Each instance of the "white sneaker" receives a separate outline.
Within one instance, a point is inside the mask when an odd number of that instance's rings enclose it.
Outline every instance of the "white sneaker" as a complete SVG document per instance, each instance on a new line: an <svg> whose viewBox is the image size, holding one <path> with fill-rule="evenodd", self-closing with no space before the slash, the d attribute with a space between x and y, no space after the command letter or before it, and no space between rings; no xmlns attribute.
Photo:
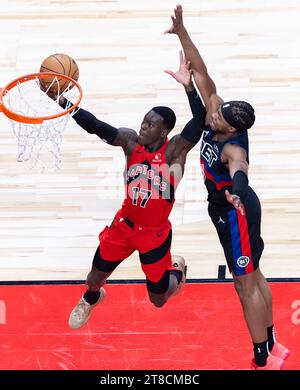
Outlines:
<svg viewBox="0 0 300 390"><path fill-rule="evenodd" d="M77 304L71 313L69 319L69 327L72 329L78 329L85 325L88 321L94 307L104 300L106 293L105 289L101 287L100 290L100 296L98 300L95 304L91 305L82 297Z"/></svg>
<svg viewBox="0 0 300 390"><path fill-rule="evenodd" d="M183 257L179 256L175 256L173 255L172 257L173 267L177 270L182 272L182 277L181 281L178 285L177 290L171 295L173 296L177 295L180 293L184 286L186 281L186 271L187 267L185 265L185 260Z"/></svg>

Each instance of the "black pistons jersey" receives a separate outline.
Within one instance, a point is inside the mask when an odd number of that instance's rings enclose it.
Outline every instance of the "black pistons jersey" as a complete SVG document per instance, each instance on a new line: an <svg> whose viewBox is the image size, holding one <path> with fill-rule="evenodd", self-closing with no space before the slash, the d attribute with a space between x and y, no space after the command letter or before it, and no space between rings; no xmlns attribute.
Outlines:
<svg viewBox="0 0 300 390"><path fill-rule="evenodd" d="M217 206L223 206L227 207L231 206L226 199L225 192L226 188L230 193L232 190L232 180L228 168L222 163L220 159L223 148L227 144L235 144L240 146L247 151L247 162L249 163L248 155L249 151L248 139L248 135L247 131L240 133L229 139L223 142L213 140L215 133L211 130L210 126L206 126L203 135L200 152L200 157L201 165L204 177L204 181L208 192L208 201Z"/></svg>

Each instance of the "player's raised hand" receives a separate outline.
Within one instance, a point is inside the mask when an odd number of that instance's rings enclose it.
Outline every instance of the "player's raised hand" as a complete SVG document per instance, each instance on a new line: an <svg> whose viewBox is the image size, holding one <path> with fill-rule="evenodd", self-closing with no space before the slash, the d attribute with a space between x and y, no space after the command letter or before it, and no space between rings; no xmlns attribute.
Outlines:
<svg viewBox="0 0 300 390"><path fill-rule="evenodd" d="M48 88L43 87L43 86L40 82L40 89L47 94L48 97L55 101L57 100L58 96L58 95L57 91L54 91Z"/></svg>
<svg viewBox="0 0 300 390"><path fill-rule="evenodd" d="M190 67L190 61L186 61L186 60L183 55L183 53L180 49L179 56L180 64L178 69L176 73L170 70L165 70L164 72L172 76L176 81L180 83L186 88L187 88L191 85L192 75Z"/></svg>
<svg viewBox="0 0 300 390"><path fill-rule="evenodd" d="M172 26L168 29L164 31L164 34L170 33L171 34L178 34L184 29L183 18L183 13L182 6L177 4L174 10L174 15L171 15L172 22Z"/></svg>
<svg viewBox="0 0 300 390"><path fill-rule="evenodd" d="M236 210L240 212L243 217L245 215L245 211L243 203L241 201L240 197L237 195L232 194L227 190L225 190L225 194L227 201L233 205L236 209Z"/></svg>
<svg viewBox="0 0 300 390"><path fill-rule="evenodd" d="M43 85L42 81L40 79L39 85L40 89L50 98L60 105L63 106L64 100L63 94L61 94L59 95L57 91Z"/></svg>

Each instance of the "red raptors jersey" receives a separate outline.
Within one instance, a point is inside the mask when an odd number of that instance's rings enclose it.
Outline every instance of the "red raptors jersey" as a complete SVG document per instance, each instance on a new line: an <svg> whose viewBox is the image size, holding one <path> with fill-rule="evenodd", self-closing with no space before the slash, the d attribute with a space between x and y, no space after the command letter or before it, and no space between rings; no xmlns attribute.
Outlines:
<svg viewBox="0 0 300 390"><path fill-rule="evenodd" d="M166 161L166 150L168 143L168 138L158 151L151 153L146 151L144 146L137 144L129 160L127 170L125 171L126 193L126 197L122 206L122 210L127 217L134 222L146 226L160 226L166 223L173 206L175 199L174 195L175 193L174 176L172 175Z"/></svg>

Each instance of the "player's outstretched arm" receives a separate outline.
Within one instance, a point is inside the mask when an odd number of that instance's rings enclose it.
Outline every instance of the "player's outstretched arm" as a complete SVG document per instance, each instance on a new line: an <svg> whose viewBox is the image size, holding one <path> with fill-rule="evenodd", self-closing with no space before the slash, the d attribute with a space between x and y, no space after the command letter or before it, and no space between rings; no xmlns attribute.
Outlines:
<svg viewBox="0 0 300 390"><path fill-rule="evenodd" d="M192 90L193 89L192 80L192 72L190 68L190 61L187 61L183 54L182 50L180 50L179 53L179 69L175 72L171 70L165 70L164 72L172 76L178 83L182 84L187 92Z"/></svg>
<svg viewBox="0 0 300 390"><path fill-rule="evenodd" d="M216 110L223 101L217 94L216 87L208 72L205 64L197 48L191 39L183 23L183 13L181 5L177 5L174 10L174 15L171 16L172 21L172 25L165 33L175 34L178 36L185 54L186 59L191 63L191 67L196 85L204 102L208 114ZM207 118L208 123L211 118Z"/></svg>
<svg viewBox="0 0 300 390"><path fill-rule="evenodd" d="M89 133L97 135L100 138L105 142L111 145L115 146L119 146L123 148L125 155L127 155L131 153L134 147L137 142L137 134L134 130L126 128L117 128L98 119L93 114L81 108L76 111L73 117L77 124ZM69 106L72 104L68 100L63 97L59 99L59 104L63 107Z"/></svg>
<svg viewBox="0 0 300 390"><path fill-rule="evenodd" d="M206 113L206 110L202 103L202 102L193 84L192 79L192 72L190 68L190 62L186 60L181 50L180 52L179 59L180 63L179 64L179 68L176 73L170 70L165 70L165 72L173 77L178 83L182 84L187 94L190 106L193 116L194 120L199 127L203 127Z"/></svg>
<svg viewBox="0 0 300 390"><path fill-rule="evenodd" d="M225 195L229 203L231 203L243 216L245 213L243 204L247 195L248 185L248 164L246 159L247 155L245 150L237 145L227 144L224 148L221 158L225 160L228 164L230 175L233 181L232 190L232 194L227 190L225 191Z"/></svg>
<svg viewBox="0 0 300 390"><path fill-rule="evenodd" d="M176 81L183 85L187 94L193 117L185 126L181 133L175 136L170 140L169 147L172 152L173 160L178 158L184 162L187 153L197 144L201 137L205 122L206 110L192 83L192 78L190 68L190 63L184 57L182 51L180 51L180 60L179 69L175 72L168 70L164 71L171 75Z"/></svg>

